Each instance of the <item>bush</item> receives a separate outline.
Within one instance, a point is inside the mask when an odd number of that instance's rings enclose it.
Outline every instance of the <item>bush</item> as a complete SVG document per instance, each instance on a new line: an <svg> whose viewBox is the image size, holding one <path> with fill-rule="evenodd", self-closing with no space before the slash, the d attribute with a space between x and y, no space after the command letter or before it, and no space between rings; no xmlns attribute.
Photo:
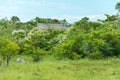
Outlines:
<svg viewBox="0 0 120 80"><path fill-rule="evenodd" d="M72 58L74 60L78 59L82 57L82 55L78 55L77 53L73 52L72 53L71 59Z"/></svg>
<svg viewBox="0 0 120 80"><path fill-rule="evenodd" d="M38 48L34 50L32 56L34 62L37 62L41 60L44 54L45 56L46 52L46 51Z"/></svg>
<svg viewBox="0 0 120 80"><path fill-rule="evenodd" d="M88 54L88 58L93 59L102 59L103 58L103 54L99 51L96 51Z"/></svg>
<svg viewBox="0 0 120 80"><path fill-rule="evenodd" d="M62 59L67 58L72 59L76 59L80 58L80 55L73 51L73 48L74 40L69 40L67 41L66 41L57 46L54 50L54 54L57 58Z"/></svg>

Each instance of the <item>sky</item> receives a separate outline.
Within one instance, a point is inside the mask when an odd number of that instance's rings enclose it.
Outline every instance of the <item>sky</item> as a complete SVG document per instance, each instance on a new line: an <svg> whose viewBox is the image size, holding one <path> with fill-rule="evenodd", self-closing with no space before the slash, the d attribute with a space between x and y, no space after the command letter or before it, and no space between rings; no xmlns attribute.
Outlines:
<svg viewBox="0 0 120 80"><path fill-rule="evenodd" d="M17 16L19 17L21 21L25 22L30 20L36 17L47 18L56 18L60 20L65 19L69 22L72 23L79 20L84 17L89 17L90 19L90 20L94 21L98 19L105 19L105 18L104 14L108 14L112 15L117 13L117 10L116 12L115 7L116 3L120 1L120 0L0 0L0 19L7 17L9 20L11 17L12 16Z"/></svg>

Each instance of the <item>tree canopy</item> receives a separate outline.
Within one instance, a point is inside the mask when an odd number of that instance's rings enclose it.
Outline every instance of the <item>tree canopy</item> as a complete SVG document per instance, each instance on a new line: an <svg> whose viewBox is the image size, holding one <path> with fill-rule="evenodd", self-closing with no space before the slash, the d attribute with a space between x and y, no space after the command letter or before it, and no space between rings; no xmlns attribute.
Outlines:
<svg viewBox="0 0 120 80"><path fill-rule="evenodd" d="M9 65L9 62L12 57L18 55L28 55L32 56L33 60L33 61L37 61L41 60L42 56L45 55L51 55L60 59L64 58L75 59L85 58L98 59L115 56L120 56L120 21L117 14L113 15L105 14L106 18L107 19L96 21L90 21L88 17L84 17L80 20L70 25L69 24L65 19L61 20L49 18L44 18L36 17L33 19L27 22L20 22L20 19L16 16L12 16L10 20L6 19L8 18L2 19L0 21L0 58L6 61L7 65ZM47 23L56 24L62 24L69 27L68 28L67 30L44 29L44 30L37 27L37 23L42 23L49 24ZM115 9L118 10L119 13L120 9L120 3L119 1L116 5Z"/></svg>

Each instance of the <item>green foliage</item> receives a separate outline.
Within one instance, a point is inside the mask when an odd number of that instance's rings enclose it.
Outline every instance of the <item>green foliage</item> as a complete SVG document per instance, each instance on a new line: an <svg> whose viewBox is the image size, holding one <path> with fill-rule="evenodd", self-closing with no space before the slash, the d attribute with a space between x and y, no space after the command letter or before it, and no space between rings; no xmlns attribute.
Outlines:
<svg viewBox="0 0 120 80"><path fill-rule="evenodd" d="M2 60L6 60L7 67L9 64L9 62L11 58L18 54L19 48L18 44L17 44L14 42L8 39L4 39L0 38L0 56L4 59Z"/></svg>
<svg viewBox="0 0 120 80"><path fill-rule="evenodd" d="M15 42L20 43L23 38L26 37L26 31L24 30L15 30L12 32L12 36L14 36L14 41L17 41Z"/></svg>
<svg viewBox="0 0 120 80"><path fill-rule="evenodd" d="M28 44L24 44L22 48L22 54L23 54L27 55L34 54L34 46Z"/></svg>
<svg viewBox="0 0 120 80"><path fill-rule="evenodd" d="M44 50L37 48L38 49L34 49L33 54L31 54L34 62L37 62L41 60L43 56L44 55L48 53Z"/></svg>
<svg viewBox="0 0 120 80"><path fill-rule="evenodd" d="M49 41L48 42L48 50L54 49L54 48L66 40L66 35L64 33L60 33L54 37Z"/></svg>
<svg viewBox="0 0 120 80"><path fill-rule="evenodd" d="M12 16L10 21L13 23L19 22L21 20L16 16Z"/></svg>
<svg viewBox="0 0 120 80"><path fill-rule="evenodd" d="M120 54L119 51L119 47L120 33L119 35L120 30L119 25L119 21L117 22L106 22L103 24L96 22L98 23L94 22L91 22L86 20L82 20L78 22L76 22L71 28L70 27L66 33L66 40L57 46L56 45L55 52L56 50L55 54L59 56L57 57L61 57L62 54L62 58L68 58L73 59L73 53L75 53L80 57L86 57L99 59L104 57L115 56Z"/></svg>
<svg viewBox="0 0 120 80"><path fill-rule="evenodd" d="M35 63L36 62L37 62L41 60L44 55L48 55L48 51L38 48L40 47L36 48L34 46L27 44L24 45L22 51L23 49L22 54L25 55L30 55Z"/></svg>
<svg viewBox="0 0 120 80"><path fill-rule="evenodd" d="M76 52L72 51L73 49L74 40L69 40L67 41L66 41L57 46L55 49L54 55L61 59L64 58L76 59L80 58L80 54L79 56Z"/></svg>
<svg viewBox="0 0 120 80"><path fill-rule="evenodd" d="M62 24L66 26L69 26L69 24L65 19L61 20L49 18L45 18L35 17L35 18L27 22L27 24L32 24L30 25L36 26L38 22L39 23L45 23L58 24Z"/></svg>
<svg viewBox="0 0 120 80"><path fill-rule="evenodd" d="M87 58L94 59L102 59L103 58L103 54L99 51L94 51L96 52L93 52L87 55L89 57Z"/></svg>
<svg viewBox="0 0 120 80"><path fill-rule="evenodd" d="M43 23L62 24L66 26L70 24L65 20L66 19L62 20L47 18L41 18L37 17L25 23L20 22L19 18L17 16L13 16L10 21L6 18L0 20L0 38L4 37L5 38L19 45L19 54L23 54L30 55L34 54L33 58L36 61L40 59L41 59L41 53L45 53L50 52L57 57L61 59L63 58L76 59L88 57L90 58L97 59L103 58L111 56L119 56L120 54L120 32L120 21L117 17L117 15L111 15L105 14L106 17L108 17L104 20L99 21L101 22L95 22L89 21L89 18L85 17L80 20L79 21L74 23L71 27L68 28L68 30L55 30L53 29L43 30L36 27L37 23ZM118 3L116 8L117 10L119 9L119 5ZM0 43L2 44L4 41Z"/></svg>
<svg viewBox="0 0 120 80"><path fill-rule="evenodd" d="M33 45L35 47L45 48L47 44L47 39L46 38L48 34L48 32L44 30L42 30L38 28L34 28L28 33L27 37L25 37L23 41L28 43L29 44Z"/></svg>
<svg viewBox="0 0 120 80"><path fill-rule="evenodd" d="M120 2L119 2L115 5L115 9L119 11L120 11Z"/></svg>
<svg viewBox="0 0 120 80"><path fill-rule="evenodd" d="M104 21L116 21L117 20L117 16L115 15L110 15L106 14L104 15L108 18Z"/></svg>

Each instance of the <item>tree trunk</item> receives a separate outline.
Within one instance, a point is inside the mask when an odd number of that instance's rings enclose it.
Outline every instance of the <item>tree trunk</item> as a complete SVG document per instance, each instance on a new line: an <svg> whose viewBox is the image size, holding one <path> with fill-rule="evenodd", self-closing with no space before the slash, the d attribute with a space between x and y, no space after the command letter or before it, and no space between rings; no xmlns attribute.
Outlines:
<svg viewBox="0 0 120 80"><path fill-rule="evenodd" d="M8 56L6 56L6 65L9 66L10 57Z"/></svg>

